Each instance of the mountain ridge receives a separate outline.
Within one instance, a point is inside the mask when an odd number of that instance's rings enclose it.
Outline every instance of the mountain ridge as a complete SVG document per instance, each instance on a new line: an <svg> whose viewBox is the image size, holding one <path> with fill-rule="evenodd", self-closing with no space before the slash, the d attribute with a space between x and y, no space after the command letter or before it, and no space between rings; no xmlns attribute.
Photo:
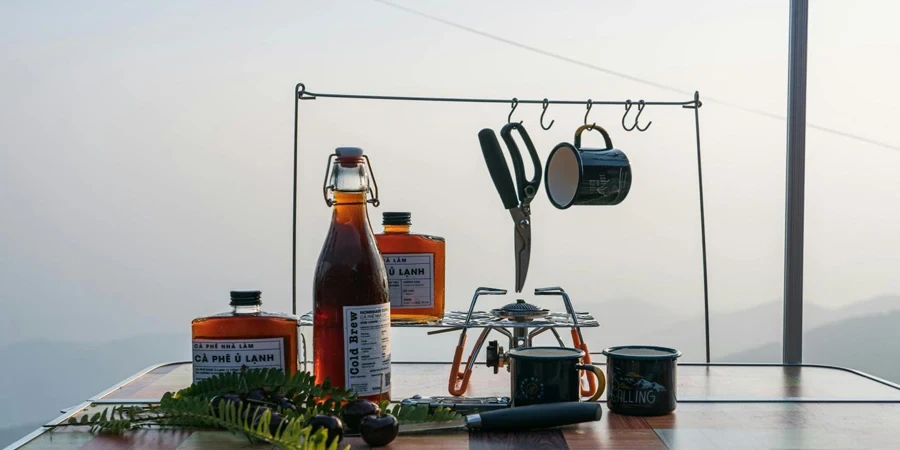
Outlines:
<svg viewBox="0 0 900 450"><path fill-rule="evenodd" d="M710 312L710 351L712 360L717 361L729 355L763 344L781 341L783 304L780 299L756 305L744 310L725 313ZM705 328L703 316L676 322L666 327L641 334L635 341L626 343L653 344L676 348L682 351L682 361L705 361ZM867 316L874 312L888 312L900 309L900 295L879 295L839 308L825 308L809 302L804 304L804 329L809 330L850 318ZM781 362L780 352L778 357L767 362Z"/></svg>
<svg viewBox="0 0 900 450"><path fill-rule="evenodd" d="M900 308L889 311L848 318L838 322L830 323L808 331L803 335L803 363L829 365L855 369L900 384L900 359L891 356L900 354L900 341L897 326L900 321ZM726 362L770 362L781 358L781 345L777 342L770 342L757 347L732 354L722 359ZM874 343L878 345L877 353L887 357L876 357L871 349Z"/></svg>

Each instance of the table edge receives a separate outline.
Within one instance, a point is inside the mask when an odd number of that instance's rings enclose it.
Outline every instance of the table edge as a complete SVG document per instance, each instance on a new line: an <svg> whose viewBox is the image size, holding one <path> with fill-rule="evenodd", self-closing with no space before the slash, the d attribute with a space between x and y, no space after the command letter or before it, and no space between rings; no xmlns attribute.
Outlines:
<svg viewBox="0 0 900 450"><path fill-rule="evenodd" d="M149 366L122 381L74 406L62 411L61 415L16 441L7 446L2 450L15 450L29 443L49 430L45 425L58 425L82 410L95 404L114 403L102 401L104 397L145 375L153 371L166 366L190 364L190 360L166 362ZM895 383L856 369L833 365L806 363L793 364L775 363L749 363L731 362L723 363L683 362L676 365L693 366L722 367L779 367L820 368L848 372L900 391L900 384ZM883 400L871 399L820 399L798 398L774 398L772 399L678 399L683 403L876 403L900 403L899 399L887 399ZM448 364L451 362L437 361L398 361L391 364ZM142 402L150 402L152 399L116 399L115 403ZM590 355L603 355L599 352L591 352ZM594 365L607 365L601 361ZM481 365L485 363L475 363Z"/></svg>

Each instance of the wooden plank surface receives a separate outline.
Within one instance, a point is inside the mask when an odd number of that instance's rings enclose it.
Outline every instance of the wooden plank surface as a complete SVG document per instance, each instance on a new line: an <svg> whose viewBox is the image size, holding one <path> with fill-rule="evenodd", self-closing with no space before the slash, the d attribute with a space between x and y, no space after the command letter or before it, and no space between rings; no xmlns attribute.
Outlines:
<svg viewBox="0 0 900 450"><path fill-rule="evenodd" d="M604 417L598 422L524 433L441 432L422 435L400 436L385 449L398 450L429 449L485 450L542 448L557 449L594 449L598 448L641 449L891 449L900 448L900 404L753 404L695 403L682 405L671 415L652 418L622 416L610 413L604 408ZM202 450L222 448L270 448L265 445L252 445L243 437L215 431L144 430L120 436L91 436L86 433L60 430L45 434L26 446L28 450L71 449L155 449ZM360 438L345 438L343 442L355 449L369 449Z"/></svg>
<svg viewBox="0 0 900 450"><path fill-rule="evenodd" d="M818 403L772 402L761 403L681 402L674 413L664 416L643 418L613 414L604 406L602 420L592 423L524 433L442 432L399 437L385 449L403 450L422 449L476 449L481 450L538 448L565 449L617 448L622 449L804 449L808 448L831 449L900 448L900 403ZM704 398L827 398L834 399L863 398L893 401L900 399L897 390L849 372L822 368L745 367L714 367L680 366L678 376L678 397L698 400ZM110 449L157 449L200 450L224 448L269 448L264 445L252 445L243 437L215 431L145 430L120 436L93 436L77 429L65 428L41 436L26 445L25 449ZM443 395L449 366L442 364L394 364L395 400L413 395ZM153 398L188 385L191 378L190 365L171 365L151 372L107 395L104 399ZM492 370L479 365L473 375L470 395L507 395L508 379L504 371L494 376ZM359 438L345 438L343 442L355 449L370 448ZM87 413L92 413L101 406L93 406Z"/></svg>

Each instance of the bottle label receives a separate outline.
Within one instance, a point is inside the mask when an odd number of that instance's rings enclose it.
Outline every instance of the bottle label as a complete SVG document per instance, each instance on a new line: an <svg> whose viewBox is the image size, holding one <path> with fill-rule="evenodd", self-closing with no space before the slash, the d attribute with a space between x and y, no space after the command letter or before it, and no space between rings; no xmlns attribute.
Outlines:
<svg viewBox="0 0 900 450"><path fill-rule="evenodd" d="M390 316L390 303L360 306L343 306L344 322L345 366L345 389L354 390L361 396L381 394L390 390L391 372Z"/></svg>
<svg viewBox="0 0 900 450"><path fill-rule="evenodd" d="M389 284L391 308L399 309L412 308L429 308L434 306L434 267L433 260L435 256L431 253L399 254L383 254Z"/></svg>
<svg viewBox="0 0 900 450"><path fill-rule="evenodd" d="M263 368L274 368L285 370L285 359L283 338L269 338L267 339L196 339L192 340L193 372L193 381L196 382L224 372L239 372L245 365L248 369Z"/></svg>

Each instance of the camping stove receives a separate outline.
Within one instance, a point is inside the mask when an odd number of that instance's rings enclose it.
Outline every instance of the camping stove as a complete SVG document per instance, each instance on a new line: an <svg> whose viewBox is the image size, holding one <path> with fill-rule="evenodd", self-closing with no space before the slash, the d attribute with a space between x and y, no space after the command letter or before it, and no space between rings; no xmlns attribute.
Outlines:
<svg viewBox="0 0 900 450"><path fill-rule="evenodd" d="M480 351L491 331L497 331L508 338L508 349L532 346L535 337L549 330L555 338L559 346L567 347L556 328L570 328L572 340L572 347L585 351L584 364L591 364L590 354L581 332L581 327L596 327L600 324L588 313L575 311L569 297L561 287L537 288L534 292L534 296L562 296L565 312L554 312L528 303L522 298L489 312L475 311L475 306L479 298L484 295L505 295L507 290L481 287L476 290L467 312L448 312L442 320L441 325L449 328L428 332L432 334L461 330L460 337L454 355L448 387L449 393L455 396L462 396L467 390L473 367ZM507 354L497 340L488 342L486 350L486 365L493 368L494 374L498 373L501 367L507 366ZM465 369L461 369L462 359L469 328L483 328L466 362ZM587 375L588 387L582 387L582 395L593 395L597 388L595 378Z"/></svg>
<svg viewBox="0 0 900 450"><path fill-rule="evenodd" d="M560 287L537 288L534 292L534 296L557 296L563 299L564 311L551 311L527 302L523 298L488 311L476 310L476 304L482 295L505 295L507 290L480 286L475 292L467 311L449 311L438 321L421 323L413 322L392 322L392 327L439 328L428 332L429 335L460 331L460 335L449 377L448 390L453 396L460 397L466 392L475 362L490 333L495 331L507 337L507 349L532 346L532 342L538 335L550 331L559 346L567 347L559 332L559 328L569 329L572 340L571 346L585 351L584 364L591 363L590 353L582 335L581 327L598 327L599 323L588 313L575 311L567 293ZM507 364L507 355L496 339L488 342L486 350L486 365L493 368L495 375ZM482 330L462 369L463 355L469 328L482 328ZM582 386L582 395L589 396L596 392L596 377L586 375L587 387ZM306 337L300 332L303 367L305 371L307 362ZM299 323L300 327L312 326L312 311L301 316Z"/></svg>

